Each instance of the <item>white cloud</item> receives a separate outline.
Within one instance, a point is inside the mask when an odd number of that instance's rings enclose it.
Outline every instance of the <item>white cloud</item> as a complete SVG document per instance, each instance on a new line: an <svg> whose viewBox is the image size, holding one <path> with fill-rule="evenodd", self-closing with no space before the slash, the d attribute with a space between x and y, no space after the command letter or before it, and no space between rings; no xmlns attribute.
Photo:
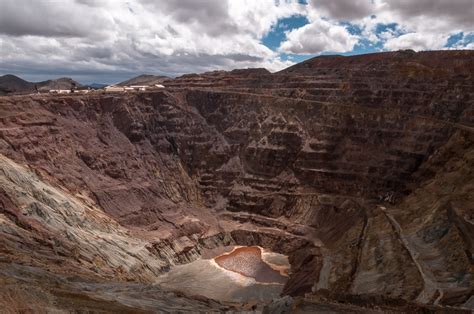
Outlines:
<svg viewBox="0 0 474 314"><path fill-rule="evenodd" d="M324 20L320 19L302 27L289 32L286 34L287 40L282 43L279 49L279 52L299 54L317 54L325 51L338 52L344 52L351 51L358 40L356 36L351 35L345 27L331 23Z"/></svg>
<svg viewBox="0 0 474 314"><path fill-rule="evenodd" d="M431 50L442 49L445 45L447 41L448 37L447 35L439 34L408 33L398 37L394 37L390 38L385 42L384 47L389 50L412 49L417 51L426 50Z"/></svg>
<svg viewBox="0 0 474 314"><path fill-rule="evenodd" d="M450 32L460 28L471 32L474 28L474 1L470 0L452 0L448 1L444 0L382 0L383 11L387 12L393 16L398 22L409 25L414 28L420 28L425 30L442 31Z"/></svg>
<svg viewBox="0 0 474 314"><path fill-rule="evenodd" d="M450 1L438 0L377 0L377 5L376 18L372 19L365 18L362 23L365 31L374 35L378 23L382 24L397 23L397 31L377 35L377 40L384 42L383 47L390 50L410 48L416 50L425 50L444 49L448 38L452 35L461 32L469 32L474 31L474 1L470 0L454 0Z"/></svg>
<svg viewBox="0 0 474 314"><path fill-rule="evenodd" d="M450 35L460 32L474 32L474 0L454 0L450 1L440 0L322 0L309 0L308 15L312 23L290 33L287 39L280 48L281 51L305 54L306 53L319 53L325 51L332 51L339 52L350 51L354 46L355 38L339 27L320 27L323 23L335 25L344 21L348 21L359 27L363 31L359 37L374 43L382 42L383 48L389 50L406 49L423 50L444 49ZM379 24L397 24L397 30L386 30L377 34ZM470 47L470 42L457 47Z"/></svg>
<svg viewBox="0 0 474 314"><path fill-rule="evenodd" d="M238 26L244 31L252 34L257 37L262 37L269 31L273 25L276 25L279 19L299 14L306 14L306 7L293 0L274 0L276 1L260 0L257 1L253 0L229 0L229 7L233 19Z"/></svg>
<svg viewBox="0 0 474 314"><path fill-rule="evenodd" d="M11 73L33 76L67 75L85 77L95 77L100 74L104 77L125 77L145 72L171 75L220 69L229 69L243 67L266 67L271 70L278 70L292 63L280 59L280 53L315 54L329 51L336 52L350 52L361 38L381 45L386 49L443 49L448 37L458 32L474 32L474 0L309 0L307 5L300 5L297 0L95 0L0 0L0 74ZM262 39L281 19L297 14L305 16L310 23L286 33L286 37L277 51L273 51L262 44ZM357 25L362 31L361 35L352 36L342 21ZM378 24L397 23L397 29L378 32ZM473 44L465 40L455 45L466 50Z"/></svg>
<svg viewBox="0 0 474 314"><path fill-rule="evenodd" d="M60 2L47 0L3 0L0 12L0 72L24 74L30 72L44 72L47 76L53 71L62 71L73 75L84 75L89 71L93 76L98 71L110 73L159 73L171 75L220 69L230 69L242 67L264 67L275 71L292 64L288 61L282 61L278 54L262 44L261 39L281 19L303 11L305 7L294 0L279 1L269 0L252 1L248 0L185 0L181 1L123 0L65 0Z"/></svg>

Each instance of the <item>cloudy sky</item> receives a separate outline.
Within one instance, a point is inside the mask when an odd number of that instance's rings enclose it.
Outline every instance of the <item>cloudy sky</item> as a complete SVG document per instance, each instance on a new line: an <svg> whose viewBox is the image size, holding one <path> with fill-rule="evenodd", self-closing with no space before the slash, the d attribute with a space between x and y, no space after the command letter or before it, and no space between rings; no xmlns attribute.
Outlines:
<svg viewBox="0 0 474 314"><path fill-rule="evenodd" d="M0 74L13 73L32 82L62 76L69 76L83 83L101 82L106 83L117 82L142 73L175 76L186 73L235 68L264 67L272 71L277 71L292 64L320 54L341 54L348 55L400 49L428 50L451 49L474 49L474 0L0 0Z"/></svg>

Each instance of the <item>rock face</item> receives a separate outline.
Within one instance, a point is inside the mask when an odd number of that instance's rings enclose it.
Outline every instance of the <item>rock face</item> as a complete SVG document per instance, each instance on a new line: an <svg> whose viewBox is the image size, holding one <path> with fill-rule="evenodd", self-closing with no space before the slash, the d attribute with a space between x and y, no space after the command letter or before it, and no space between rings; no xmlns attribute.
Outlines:
<svg viewBox="0 0 474 314"><path fill-rule="evenodd" d="M164 82L166 90L131 94L0 97L0 222L1 280L13 288L26 281L50 298L40 306L53 307L54 300L64 300L64 290L80 309L93 309L99 301L115 302L113 306L150 311L150 303L129 297L139 291L152 289L157 277L174 265L195 261L207 250L229 245L259 246L288 256L292 268L283 292L287 296L263 309L365 311L364 307L419 311L447 306L468 309L474 305L474 173L474 52L466 51L412 53L398 52L348 57L317 57L274 74L258 69L188 75ZM166 306L216 309L251 309L252 305L226 304L190 297ZM164 304L160 298L167 291L157 289L153 305ZM104 285L121 292L111 297ZM94 284L94 295L83 289ZM52 282L60 281L60 289L52 289Z"/></svg>

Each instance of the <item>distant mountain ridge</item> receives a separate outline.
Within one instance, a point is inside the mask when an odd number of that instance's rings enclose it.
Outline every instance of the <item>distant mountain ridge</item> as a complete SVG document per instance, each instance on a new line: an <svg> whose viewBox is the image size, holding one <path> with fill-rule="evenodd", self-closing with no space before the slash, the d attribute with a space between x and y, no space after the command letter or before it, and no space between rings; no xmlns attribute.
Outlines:
<svg viewBox="0 0 474 314"><path fill-rule="evenodd" d="M47 91L53 89L70 89L73 87L82 87L82 85L76 81L70 78L66 77L38 82L31 82L21 79L21 78L11 74L0 76L0 95L3 95L15 93L20 93L18 94L35 92L36 90L41 91Z"/></svg>
<svg viewBox="0 0 474 314"><path fill-rule="evenodd" d="M76 81L70 78L66 77L62 77L62 78L55 79L37 83L35 84L37 85L39 90L62 89L71 89L71 87L81 87L82 85Z"/></svg>
<svg viewBox="0 0 474 314"><path fill-rule="evenodd" d="M7 94L11 92L29 90L34 90L34 84L30 82L24 80L16 76L9 74L5 75L0 77L0 95L5 94Z"/></svg>
<svg viewBox="0 0 474 314"><path fill-rule="evenodd" d="M108 84L98 83L94 83L90 84L86 85L86 86L91 88L94 89L101 89L107 86L108 86Z"/></svg>
<svg viewBox="0 0 474 314"><path fill-rule="evenodd" d="M160 76L144 74L127 80L117 84L119 86L141 85L151 85L160 84L167 80L172 79L166 76Z"/></svg>

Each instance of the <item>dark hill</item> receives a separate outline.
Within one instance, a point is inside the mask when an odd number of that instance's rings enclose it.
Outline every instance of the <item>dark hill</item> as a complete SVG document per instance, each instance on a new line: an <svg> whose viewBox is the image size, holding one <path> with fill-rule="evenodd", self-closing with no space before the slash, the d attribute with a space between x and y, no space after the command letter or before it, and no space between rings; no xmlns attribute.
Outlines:
<svg viewBox="0 0 474 314"><path fill-rule="evenodd" d="M20 91L33 91L34 89L34 84L30 82L24 80L14 75L8 74L0 77L0 93L6 93L4 94Z"/></svg>
<svg viewBox="0 0 474 314"><path fill-rule="evenodd" d="M31 93L36 92L36 88L40 91L48 91L52 89L70 89L73 87L81 87L82 85L70 78L65 77L56 79L39 82L29 82L18 77L14 75L8 74L0 77L0 95L15 94L20 94Z"/></svg>
<svg viewBox="0 0 474 314"><path fill-rule="evenodd" d="M165 76L160 76L143 74L143 75L138 76L122 82L116 85L122 86L139 85L151 85L160 84L167 80L171 79L170 78Z"/></svg>

